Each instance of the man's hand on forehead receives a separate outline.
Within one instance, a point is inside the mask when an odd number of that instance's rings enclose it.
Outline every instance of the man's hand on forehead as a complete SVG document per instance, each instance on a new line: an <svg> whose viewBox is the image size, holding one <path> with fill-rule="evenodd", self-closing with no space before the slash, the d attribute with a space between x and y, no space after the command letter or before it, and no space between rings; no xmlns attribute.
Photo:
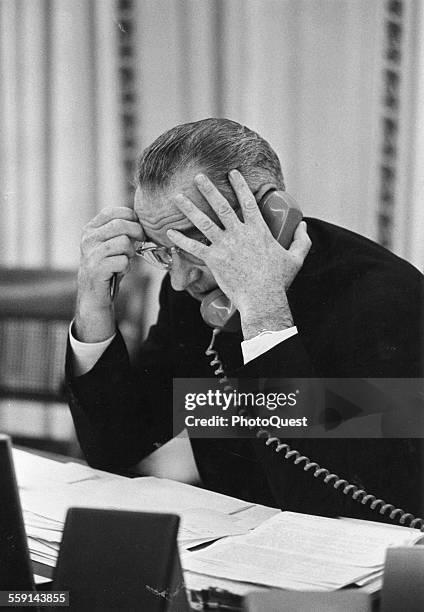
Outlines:
<svg viewBox="0 0 424 612"><path fill-rule="evenodd" d="M130 262L135 255L135 243L145 241L145 235L135 212L130 208L123 206L103 208L84 228L81 240L81 258L78 277L78 293L75 326L77 337L84 342L99 342L109 337L115 332L115 325L110 286L111 280L116 274L120 278L129 270Z"/></svg>
<svg viewBox="0 0 424 612"><path fill-rule="evenodd" d="M198 174L194 179L194 183L222 225L222 230L209 215L202 211L184 194L179 194L174 200L177 206L201 233L213 244L219 243L225 232L225 238L229 237L225 230L236 232L241 223L236 213L229 203L211 181L203 174ZM243 213L244 222L254 221L264 223L253 195L244 179L240 173L235 171L228 176L236 194ZM188 236L184 236L182 232L178 232L172 235L186 238L187 251L198 248ZM170 234L174 230L170 230L167 235L177 244ZM182 244L177 245L183 248ZM201 251L206 254L205 250Z"/></svg>
<svg viewBox="0 0 424 612"><path fill-rule="evenodd" d="M298 226L291 246L286 250L274 239L261 214L257 202L245 179L236 169L229 173L229 180L236 196L242 212L242 221L226 199L204 173L196 175L194 181L197 188L217 216L222 226L222 229L204 212L199 209L186 195L180 194L174 198L175 204L202 234L210 241L210 245L203 244L174 229L167 230L167 236L173 243L187 252L204 261L213 274L219 286L240 312L245 337L251 333L244 330L258 327L283 329L293 324L286 297L286 292L302 265L311 245L304 221Z"/></svg>

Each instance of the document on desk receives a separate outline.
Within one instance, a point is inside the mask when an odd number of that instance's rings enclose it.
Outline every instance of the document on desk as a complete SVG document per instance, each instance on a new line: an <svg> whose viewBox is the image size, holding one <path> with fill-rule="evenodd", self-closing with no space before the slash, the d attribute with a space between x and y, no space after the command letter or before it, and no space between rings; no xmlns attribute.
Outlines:
<svg viewBox="0 0 424 612"><path fill-rule="evenodd" d="M183 569L219 577L281 588L331 590L376 577L382 572L387 548L394 545L412 545L422 538L422 534L410 528L394 529L387 525L384 530L370 522L353 522L288 512L282 512L268 520L256 529L245 535L227 538L200 551L185 553L182 558Z"/></svg>
<svg viewBox="0 0 424 612"><path fill-rule="evenodd" d="M68 507L112 508L139 511L149 511L179 513L189 509L202 507L223 512L227 514L252 505L247 502L181 483L153 477L148 477L137 479L131 479L84 481L69 485L57 484L56 486L29 490L24 488L21 492L21 500L24 510L64 523Z"/></svg>
<svg viewBox="0 0 424 612"><path fill-rule="evenodd" d="M96 470L84 465L73 462L62 463L18 449L13 448L12 452L14 465L18 484L20 489L31 489L49 486L53 486L56 484L72 484L88 480L95 480L104 479L109 480L122 478L120 477L100 470Z"/></svg>
<svg viewBox="0 0 424 612"><path fill-rule="evenodd" d="M54 567L56 561L67 511L69 507L111 508L137 511L170 512L179 514L182 518L177 541L182 551L224 537L245 533L279 510L267 508L179 482L151 477L130 479L118 476L73 463L60 463L22 451L14 449L14 457L26 529L32 558Z"/></svg>

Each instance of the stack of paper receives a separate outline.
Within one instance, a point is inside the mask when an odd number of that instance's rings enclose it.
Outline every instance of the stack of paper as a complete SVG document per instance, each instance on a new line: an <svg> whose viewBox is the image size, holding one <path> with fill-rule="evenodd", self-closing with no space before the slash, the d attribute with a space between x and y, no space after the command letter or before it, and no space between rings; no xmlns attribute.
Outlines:
<svg viewBox="0 0 424 612"><path fill-rule="evenodd" d="M181 549L186 550L196 546L228 536L247 533L250 523L249 519L245 522L231 515L227 515L218 511L204 508L194 508L181 512L181 522L178 535L178 542ZM24 517L30 551L32 559L51 566L55 565L61 542L64 523L26 511Z"/></svg>
<svg viewBox="0 0 424 612"><path fill-rule="evenodd" d="M34 560L44 564L54 566L56 561L62 536L63 526L58 522L47 519L41 516L36 515L29 512L24 512L24 518L31 558Z"/></svg>
<svg viewBox="0 0 424 612"><path fill-rule="evenodd" d="M14 459L30 552L32 559L51 566L55 566L68 508L73 507L105 508L138 511L176 513L182 517L177 541L182 549L186 549L224 537L245 533L280 511L257 505L171 480L152 477L129 479L72 463L61 464L32 454L14 450Z"/></svg>
<svg viewBox="0 0 424 612"><path fill-rule="evenodd" d="M13 458L21 499L24 494L30 497L32 492L41 492L46 489L53 490L64 485L73 485L81 482L105 479L115 479L119 477L72 462L61 463L17 449L13 449ZM51 566L55 565L62 536L64 523L42 513L33 512L31 508L23 509L23 514L31 557L34 560Z"/></svg>
<svg viewBox="0 0 424 612"><path fill-rule="evenodd" d="M411 545L422 539L422 532L409 528L351 519L332 519L288 512L257 505L171 480L151 477L128 479L73 463L60 463L14 449L13 454L31 555L32 559L51 566L56 563L68 507L108 508L137 511L177 513L181 518L178 540L182 554L182 565L192 580L201 575L210 576L209 582L219 584L222 580L274 587L304 590L331 590L354 584L370 589L381 580L386 551L389 546ZM216 543L195 552L188 550L198 545L220 539Z"/></svg>
<svg viewBox="0 0 424 612"><path fill-rule="evenodd" d="M332 519L288 512L282 512L268 520L247 535L227 538L200 551L184 553L182 562L184 569L221 578L296 590L330 590L353 584L364 585L382 576L386 552L389 546L412 545L423 538L419 531L407 528L346 519Z"/></svg>

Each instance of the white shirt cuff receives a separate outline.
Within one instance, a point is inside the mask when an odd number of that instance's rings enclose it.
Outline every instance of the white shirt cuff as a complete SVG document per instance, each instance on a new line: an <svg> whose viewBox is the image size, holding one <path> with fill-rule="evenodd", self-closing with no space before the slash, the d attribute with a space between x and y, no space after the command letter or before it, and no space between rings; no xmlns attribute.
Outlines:
<svg viewBox="0 0 424 612"><path fill-rule="evenodd" d="M297 326L278 331L266 331L262 332L255 337L245 341L242 341L241 346L244 363L245 365L262 354L268 351L278 344L297 334L298 333Z"/></svg>
<svg viewBox="0 0 424 612"><path fill-rule="evenodd" d="M80 376L91 370L104 352L112 342L116 334L105 340L100 342L90 343L81 342L74 337L72 333L73 321L70 325L69 332L70 343L73 353L73 370L76 376Z"/></svg>

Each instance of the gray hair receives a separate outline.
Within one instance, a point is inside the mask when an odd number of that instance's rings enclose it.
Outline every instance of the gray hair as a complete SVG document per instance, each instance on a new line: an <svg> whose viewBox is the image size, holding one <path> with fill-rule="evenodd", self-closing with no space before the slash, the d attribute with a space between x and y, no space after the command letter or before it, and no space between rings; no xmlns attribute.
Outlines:
<svg viewBox="0 0 424 612"><path fill-rule="evenodd" d="M250 129L234 121L222 118L210 118L179 125L165 132L143 151L137 163L136 174L136 183L141 187L153 192L159 189L170 186L175 176L180 172L189 168L198 168L208 175L221 192L230 200L234 201L234 195L227 177L228 172L232 169L237 169L243 174L252 190L266 182L272 182L278 189L285 190L283 175L278 157L267 141Z"/></svg>

